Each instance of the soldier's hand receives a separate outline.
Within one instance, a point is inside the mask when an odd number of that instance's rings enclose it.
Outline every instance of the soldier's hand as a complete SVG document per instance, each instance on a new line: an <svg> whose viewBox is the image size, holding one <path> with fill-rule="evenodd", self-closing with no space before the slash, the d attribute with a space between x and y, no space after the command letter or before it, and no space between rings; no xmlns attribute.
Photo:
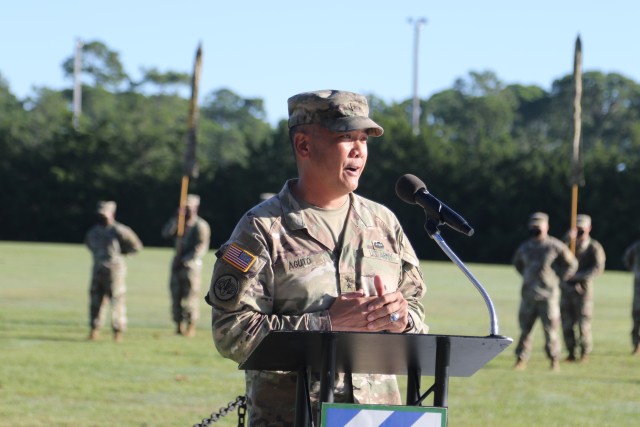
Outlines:
<svg viewBox="0 0 640 427"><path fill-rule="evenodd" d="M401 292L397 291L390 293L385 293L385 289L381 277L376 275L374 278L374 283L378 296L373 298L368 305L368 310L367 321L369 322L367 326L368 331L385 331L401 333L405 330L408 323L408 303Z"/></svg>
<svg viewBox="0 0 640 427"><path fill-rule="evenodd" d="M366 319L368 312L368 303L372 297L365 297L363 289L350 293L339 295L328 310L333 331L368 331L367 326L368 322Z"/></svg>

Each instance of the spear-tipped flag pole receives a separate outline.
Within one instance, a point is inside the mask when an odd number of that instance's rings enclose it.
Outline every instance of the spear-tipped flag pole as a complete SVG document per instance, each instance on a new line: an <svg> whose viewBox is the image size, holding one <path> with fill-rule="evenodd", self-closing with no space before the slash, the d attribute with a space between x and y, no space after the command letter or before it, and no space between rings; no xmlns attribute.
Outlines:
<svg viewBox="0 0 640 427"><path fill-rule="evenodd" d="M199 173L196 156L198 111L198 93L202 61L202 43L199 43L195 58L194 67L191 85L191 96L189 108L188 124L184 162L184 170L182 180L179 207L176 247L178 253L181 246L182 237L184 233L186 204L189 184L189 180L198 177Z"/></svg>
<svg viewBox="0 0 640 427"><path fill-rule="evenodd" d="M571 184L572 188L571 211L571 218L570 249L575 255L576 237L574 232L576 229L577 208L578 202L578 186L584 185L584 181L581 150L581 108L582 86L582 48L579 34L575 42L574 64L574 73L573 73L575 88L573 115L574 129L571 160Z"/></svg>

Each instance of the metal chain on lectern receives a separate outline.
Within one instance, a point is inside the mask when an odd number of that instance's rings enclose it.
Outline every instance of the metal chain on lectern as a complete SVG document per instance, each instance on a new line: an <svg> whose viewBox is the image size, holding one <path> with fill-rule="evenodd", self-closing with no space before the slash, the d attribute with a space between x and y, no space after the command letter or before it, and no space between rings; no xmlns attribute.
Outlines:
<svg viewBox="0 0 640 427"><path fill-rule="evenodd" d="M209 426L230 413L237 408L238 412L238 427L245 427L246 401L246 395L242 396L238 396L235 401L230 402L226 408L221 408L218 413L212 413L210 417L203 419L201 423L196 424L192 427L205 427Z"/></svg>

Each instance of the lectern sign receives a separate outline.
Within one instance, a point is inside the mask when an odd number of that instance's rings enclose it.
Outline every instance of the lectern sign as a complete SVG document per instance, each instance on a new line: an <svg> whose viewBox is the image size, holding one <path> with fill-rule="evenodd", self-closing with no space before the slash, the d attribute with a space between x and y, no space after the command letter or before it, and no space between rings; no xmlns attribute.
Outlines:
<svg viewBox="0 0 640 427"><path fill-rule="evenodd" d="M321 427L447 427L447 409L440 407L402 406L345 404L322 403Z"/></svg>

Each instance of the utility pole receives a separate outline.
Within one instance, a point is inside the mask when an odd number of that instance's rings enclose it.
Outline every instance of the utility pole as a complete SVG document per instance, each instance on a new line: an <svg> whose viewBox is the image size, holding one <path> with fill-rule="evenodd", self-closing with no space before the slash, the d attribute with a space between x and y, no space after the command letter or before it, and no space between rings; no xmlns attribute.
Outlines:
<svg viewBox="0 0 640 427"><path fill-rule="evenodd" d="M77 37L76 41L76 45L74 61L74 78L73 101L73 117L72 122L73 126L76 131L79 129L79 120L82 108L82 86L81 81L82 59L82 51L83 43L81 39Z"/></svg>
<svg viewBox="0 0 640 427"><path fill-rule="evenodd" d="M418 135L420 132L420 106L418 94L418 85L417 81L418 77L418 52L420 29L427 23L427 19L422 17L415 19L411 18L407 19L409 23L414 25L414 41L413 64L413 95L412 118L413 135Z"/></svg>

